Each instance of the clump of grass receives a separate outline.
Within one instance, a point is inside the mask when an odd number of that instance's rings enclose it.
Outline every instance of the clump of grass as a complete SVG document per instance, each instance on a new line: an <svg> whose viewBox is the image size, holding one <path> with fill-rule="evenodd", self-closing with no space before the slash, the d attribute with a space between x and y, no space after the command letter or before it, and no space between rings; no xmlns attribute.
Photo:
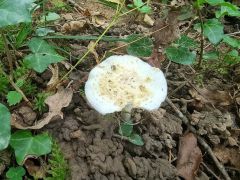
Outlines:
<svg viewBox="0 0 240 180"><path fill-rule="evenodd" d="M63 153L62 153L60 148L57 142L55 141L53 141L52 150L52 152L50 156L49 162L50 170L49 168L48 172L50 176L51 177L47 177L46 180L66 180L69 175L69 170L67 162L64 157Z"/></svg>
<svg viewBox="0 0 240 180"><path fill-rule="evenodd" d="M47 112L47 107L45 103L46 98L51 94L43 92L42 93L38 93L34 101L34 110L37 110L41 113L45 112L46 110Z"/></svg>

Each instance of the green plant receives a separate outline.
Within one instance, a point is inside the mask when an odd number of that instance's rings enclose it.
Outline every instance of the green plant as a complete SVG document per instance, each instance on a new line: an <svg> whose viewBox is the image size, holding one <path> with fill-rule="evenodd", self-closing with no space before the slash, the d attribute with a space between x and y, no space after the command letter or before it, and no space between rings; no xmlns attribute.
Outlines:
<svg viewBox="0 0 240 180"><path fill-rule="evenodd" d="M144 143L140 135L134 132L133 131L133 124L132 120L129 119L129 120L122 122L120 124L118 132L121 136L125 137L128 141L136 145L140 146L144 145Z"/></svg>
<svg viewBox="0 0 240 180"><path fill-rule="evenodd" d="M240 40L236 38L229 36L223 32L224 27L222 23L222 18L226 15L231 16L240 17L240 12L238 7L230 3L223 0L197 0L194 6L197 11L197 15L199 18L199 22L194 25L194 29L200 33L201 38L200 42L200 46L196 46L196 42L190 38L184 35L177 40L173 44L166 48L165 52L169 60L181 64L194 64L197 57L196 55L196 51L200 52L198 58L198 66L201 67L202 63L213 59L213 55L215 60L216 65L212 67L217 66L217 71L222 73L226 73L226 67L230 67L235 64L240 63L240 59L237 51L240 47ZM215 18L205 19L202 14L202 10L206 4L211 6L215 6ZM213 49L218 50L214 54L211 52L204 52L204 38L207 38L213 47ZM228 47L224 49L220 48L223 44L227 45ZM188 43L178 43L183 40ZM193 44L194 41L194 46L192 46Z"/></svg>
<svg viewBox="0 0 240 180"><path fill-rule="evenodd" d="M53 140L52 151L50 155L49 164L50 170L49 168L48 172L51 177L47 177L46 180L64 180L68 177L69 173L69 168L67 162L64 157L58 144L55 140L54 142Z"/></svg>
<svg viewBox="0 0 240 180"><path fill-rule="evenodd" d="M137 8L138 11L142 13L148 14L152 12L152 10L150 6L149 6L141 0L133 0L133 4L129 4L128 7L133 8Z"/></svg>
<svg viewBox="0 0 240 180"><path fill-rule="evenodd" d="M34 109L39 111L41 113L45 112L47 109L45 102L46 98L51 94L47 93L43 92L44 93L38 93L34 101Z"/></svg>
<svg viewBox="0 0 240 180"><path fill-rule="evenodd" d="M6 174L6 177L11 180L22 180L22 178L25 174L26 173L25 169L21 166L17 166L19 167L10 167Z"/></svg>
<svg viewBox="0 0 240 180"><path fill-rule="evenodd" d="M51 152L52 142L50 137L45 133L39 135L33 136L32 135L30 131L24 130L19 130L21 131L17 131L13 134L11 136L10 144L11 146L14 150L16 159L18 164L21 165L24 161L25 158L31 155L32 156L36 156L36 157L47 154Z"/></svg>

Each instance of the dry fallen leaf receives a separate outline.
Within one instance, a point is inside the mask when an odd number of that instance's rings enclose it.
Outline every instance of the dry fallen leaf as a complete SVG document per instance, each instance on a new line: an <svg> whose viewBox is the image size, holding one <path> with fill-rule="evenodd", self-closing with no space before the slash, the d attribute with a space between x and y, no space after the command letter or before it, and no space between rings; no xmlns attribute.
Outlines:
<svg viewBox="0 0 240 180"><path fill-rule="evenodd" d="M52 76L50 80L47 84L48 87L50 87L58 82L59 78L59 69L57 64L52 65L54 66L50 65L49 66L50 71L51 69L52 75Z"/></svg>
<svg viewBox="0 0 240 180"><path fill-rule="evenodd" d="M169 11L168 15L168 19L159 19L155 21L154 25L153 30L158 32L153 34L153 36L155 40L155 47L157 50L159 46L163 47L163 48L167 46L172 42L179 37L178 22L177 18L179 14L179 11L175 11L171 10L173 11ZM165 28L161 30L159 30L161 28ZM159 31L157 31L158 29Z"/></svg>
<svg viewBox="0 0 240 180"><path fill-rule="evenodd" d="M240 152L238 148L235 148L231 147L231 148L223 146L224 145L222 145L215 147L213 150L213 151L215 155L219 160L220 161L224 164L230 163L232 165L236 168L240 169Z"/></svg>
<svg viewBox="0 0 240 180"><path fill-rule="evenodd" d="M96 27L100 27L105 28L109 25L108 21L106 17L100 14L96 13L95 15L92 15L91 24L92 24Z"/></svg>
<svg viewBox="0 0 240 180"><path fill-rule="evenodd" d="M225 91L215 90L209 90L205 88L197 88L196 90L194 89L190 89L189 92L193 98L197 100L200 104L210 104L218 106L227 106L231 104L232 102L232 97L231 97L229 92Z"/></svg>
<svg viewBox="0 0 240 180"><path fill-rule="evenodd" d="M144 17L144 21L147 25L152 26L154 25L154 21L149 15L145 14Z"/></svg>
<svg viewBox="0 0 240 180"><path fill-rule="evenodd" d="M64 32L70 33L71 32L79 32L83 30L85 26L86 22L85 20L81 20L77 21L71 21L67 23L65 23L62 27L61 31Z"/></svg>
<svg viewBox="0 0 240 180"><path fill-rule="evenodd" d="M202 161L202 154L200 149L197 145L197 140L193 133L187 133L189 134L185 134L182 138L181 136L180 140L177 165L178 175L182 177L186 180L194 180L200 164Z"/></svg>
<svg viewBox="0 0 240 180"><path fill-rule="evenodd" d="M18 121L18 117L15 115L17 114L12 114L11 123L12 126L19 129L40 129L50 122L54 117L59 116L63 119L63 114L61 110L63 107L67 107L70 103L72 99L73 93L72 89L68 88L66 89L59 89L57 93L53 95L48 97L45 101L49 108L49 112L48 112L46 117L42 119L39 120L35 125L31 126L22 126Z"/></svg>
<svg viewBox="0 0 240 180"><path fill-rule="evenodd" d="M29 158L25 160L24 165L26 168L28 173L33 177L37 179L44 179L46 176L46 167L42 167L44 166L40 163L42 162L40 161L36 163L34 162L38 160L39 159L35 159ZM39 164L41 165L36 165Z"/></svg>

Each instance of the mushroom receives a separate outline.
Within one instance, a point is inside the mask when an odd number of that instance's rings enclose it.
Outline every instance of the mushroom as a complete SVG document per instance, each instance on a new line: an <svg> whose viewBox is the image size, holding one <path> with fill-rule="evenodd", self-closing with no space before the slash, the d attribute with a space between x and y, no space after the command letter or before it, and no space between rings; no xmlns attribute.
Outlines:
<svg viewBox="0 0 240 180"><path fill-rule="evenodd" d="M151 66L147 63L136 57L128 55L116 55L108 58L99 64L90 71L88 79L85 85L85 92L88 102L95 110L104 115L110 113L122 111L126 107L130 104L132 108L141 108L147 110L153 110L159 108L161 104L165 99L167 95L167 83L163 73L160 69Z"/></svg>

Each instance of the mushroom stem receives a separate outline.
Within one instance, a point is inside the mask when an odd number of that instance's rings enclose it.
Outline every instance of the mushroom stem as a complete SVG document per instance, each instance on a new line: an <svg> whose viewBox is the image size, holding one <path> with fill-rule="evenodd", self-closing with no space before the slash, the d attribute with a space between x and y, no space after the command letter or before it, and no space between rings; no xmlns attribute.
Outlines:
<svg viewBox="0 0 240 180"><path fill-rule="evenodd" d="M133 107L132 104L127 104L123 109L121 113L122 119L124 122L131 122L131 111Z"/></svg>

